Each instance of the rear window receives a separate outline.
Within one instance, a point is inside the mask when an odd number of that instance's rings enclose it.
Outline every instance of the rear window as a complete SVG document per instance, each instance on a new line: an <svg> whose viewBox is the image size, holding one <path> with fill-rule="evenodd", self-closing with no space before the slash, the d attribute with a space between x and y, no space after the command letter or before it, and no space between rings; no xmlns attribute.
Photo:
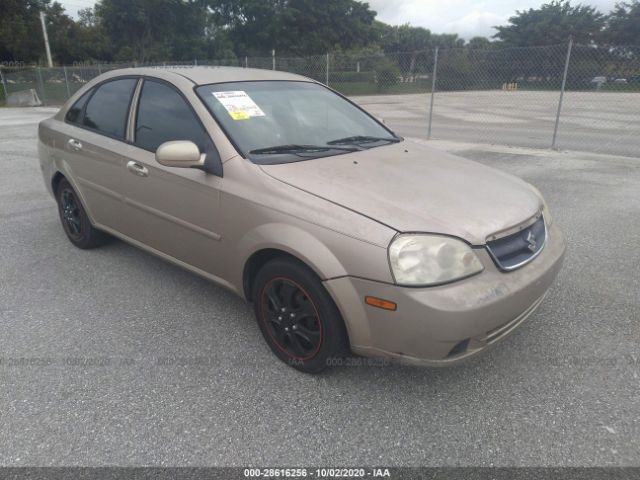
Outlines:
<svg viewBox="0 0 640 480"><path fill-rule="evenodd" d="M89 91L82 95L67 112L65 118L67 122L75 124L80 124L82 119L81 116L85 105L93 90L89 90Z"/></svg>
<svg viewBox="0 0 640 480"><path fill-rule="evenodd" d="M106 135L121 139L125 139L125 133L129 107L134 88L138 79L128 78L106 82L98 87L95 93L89 100L85 110L85 114L82 120L83 125L98 131Z"/></svg>

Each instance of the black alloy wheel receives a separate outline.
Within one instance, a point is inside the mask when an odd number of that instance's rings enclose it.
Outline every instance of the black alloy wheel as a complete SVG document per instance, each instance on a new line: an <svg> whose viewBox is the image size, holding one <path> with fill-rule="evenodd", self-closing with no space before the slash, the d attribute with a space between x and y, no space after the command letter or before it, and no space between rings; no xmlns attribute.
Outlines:
<svg viewBox="0 0 640 480"><path fill-rule="evenodd" d="M75 239L81 239L83 232L83 228L80 210L75 194L71 188L66 187L62 189L60 196L62 213L61 214L65 230L69 236Z"/></svg>
<svg viewBox="0 0 640 480"><path fill-rule="evenodd" d="M90 249L101 245L106 242L109 238L107 234L93 227L79 197L69 182L63 178L58 185L56 191L56 197L60 219L65 233L72 244L81 249Z"/></svg>
<svg viewBox="0 0 640 480"><path fill-rule="evenodd" d="M305 290L292 279L284 277L275 277L264 286L261 295L262 320L266 322L265 327L275 343L280 349L292 358L303 360L313 357L319 350L322 344L323 337L322 324L316 307Z"/></svg>
<svg viewBox="0 0 640 480"><path fill-rule="evenodd" d="M259 271L254 278L252 290L252 299L257 320L264 338L274 354L285 363L301 371L308 373L318 373L329 366L340 365L345 354L349 353L349 343L347 331L340 312L317 274L301 262L293 258L282 256L269 261Z"/></svg>

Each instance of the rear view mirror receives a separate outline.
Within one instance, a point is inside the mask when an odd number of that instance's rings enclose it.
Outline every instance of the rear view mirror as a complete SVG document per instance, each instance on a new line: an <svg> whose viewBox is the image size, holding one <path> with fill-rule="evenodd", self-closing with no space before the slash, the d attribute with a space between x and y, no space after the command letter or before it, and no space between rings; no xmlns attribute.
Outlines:
<svg viewBox="0 0 640 480"><path fill-rule="evenodd" d="M157 149L155 155L157 162L165 166L171 167L188 168L194 167L201 168L204 166L205 155L201 153L197 145L190 141L171 141L161 144Z"/></svg>

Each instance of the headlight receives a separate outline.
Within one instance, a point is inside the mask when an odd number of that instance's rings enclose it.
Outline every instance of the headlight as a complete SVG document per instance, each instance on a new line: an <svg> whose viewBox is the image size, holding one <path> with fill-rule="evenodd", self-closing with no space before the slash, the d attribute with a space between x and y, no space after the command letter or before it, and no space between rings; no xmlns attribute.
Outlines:
<svg viewBox="0 0 640 480"><path fill-rule="evenodd" d="M545 222L547 228L551 226L552 222L552 217L549 210L548 206L544 198L539 190L534 186L530 184L529 183L530 188L534 191L541 201L543 206L543 215Z"/></svg>
<svg viewBox="0 0 640 480"><path fill-rule="evenodd" d="M469 276L481 272L483 268L482 264L469 246L460 240L444 236L421 234L407 234L396 237L389 247L389 256L392 271L397 284L407 286L425 286L443 283Z"/></svg>

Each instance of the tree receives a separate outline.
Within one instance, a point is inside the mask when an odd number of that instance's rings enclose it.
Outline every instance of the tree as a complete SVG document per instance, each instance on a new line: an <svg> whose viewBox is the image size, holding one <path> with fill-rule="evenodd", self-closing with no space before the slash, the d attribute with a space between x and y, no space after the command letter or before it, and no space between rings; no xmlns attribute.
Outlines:
<svg viewBox="0 0 640 480"><path fill-rule="evenodd" d="M536 9L530 9L526 11L517 11L515 16L509 18L509 25L493 27L498 31L493 37L501 39L505 46L538 46L565 43L570 35L577 43L592 44L598 39L605 24L605 17L594 8L589 6L579 5L572 7L569 0L554 0Z"/></svg>
<svg viewBox="0 0 640 480"><path fill-rule="evenodd" d="M389 54L396 54L396 62L402 71L407 73L407 76L412 77L416 72L416 65L425 67L432 62L426 60L430 58L430 54L434 46L430 30L420 27L414 27L408 24L397 26L389 26L379 22L378 29L380 41L385 52Z"/></svg>
<svg viewBox="0 0 640 480"><path fill-rule="evenodd" d="M315 0L207 0L216 23L227 31L238 55L266 55L272 48L283 54L302 55L317 54L338 50L345 50L367 46L375 40L374 11L370 10L368 4L353 0L334 0L323 2Z"/></svg>
<svg viewBox="0 0 640 480"><path fill-rule="evenodd" d="M470 39L466 46L468 48L474 50L486 50L490 49L494 47L496 42L491 42L488 38L484 37L477 36Z"/></svg>
<svg viewBox="0 0 640 480"><path fill-rule="evenodd" d="M206 35L207 19L206 4L197 0L100 0L95 7L95 14L101 26L113 44L116 60L128 60L135 59L141 62L167 60L191 60L199 56L204 56L207 49L207 39Z"/></svg>
<svg viewBox="0 0 640 480"><path fill-rule="evenodd" d="M606 20L607 28L604 37L609 44L616 45L640 45L640 0L635 0L630 3L625 2L616 4L615 8L608 16Z"/></svg>
<svg viewBox="0 0 640 480"><path fill-rule="evenodd" d="M76 28L71 31L73 38L73 43L76 47L72 53L74 61L85 61L89 60L98 61L109 61L113 60L114 52L113 44L107 35L99 19L95 14L95 8L86 8L78 11L78 20L76 23Z"/></svg>
<svg viewBox="0 0 640 480"><path fill-rule="evenodd" d="M408 24L397 26L391 26L385 25L386 29L382 31L383 36L381 39L384 51L389 52L411 52L425 50L433 48L432 34L430 30L420 27L414 27Z"/></svg>
<svg viewBox="0 0 640 480"><path fill-rule="evenodd" d="M465 41L456 34L433 34L433 41L434 45L440 47L441 49L445 49L460 48L464 47Z"/></svg>
<svg viewBox="0 0 640 480"><path fill-rule="evenodd" d="M317 2L317 0L289 0L289 8L292 14L288 17L285 27L289 34L288 45L303 44L297 51L303 53L323 53L334 50L344 50L364 47L375 41L375 32L373 24L377 12L370 10L368 3L352 0L334 0L326 2Z"/></svg>
<svg viewBox="0 0 640 480"><path fill-rule="evenodd" d="M7 61L33 62L44 56L44 46L39 17L39 12L44 10L50 0L1 0L0 5L0 59Z"/></svg>
<svg viewBox="0 0 640 480"><path fill-rule="evenodd" d="M47 28L52 56L55 63L64 64L68 64L80 60L87 60L88 58L104 58L102 49L106 47L106 39L100 41L95 28L87 29L80 23L75 22L71 17L66 14L64 8L59 3L55 2L51 5L44 8Z"/></svg>

